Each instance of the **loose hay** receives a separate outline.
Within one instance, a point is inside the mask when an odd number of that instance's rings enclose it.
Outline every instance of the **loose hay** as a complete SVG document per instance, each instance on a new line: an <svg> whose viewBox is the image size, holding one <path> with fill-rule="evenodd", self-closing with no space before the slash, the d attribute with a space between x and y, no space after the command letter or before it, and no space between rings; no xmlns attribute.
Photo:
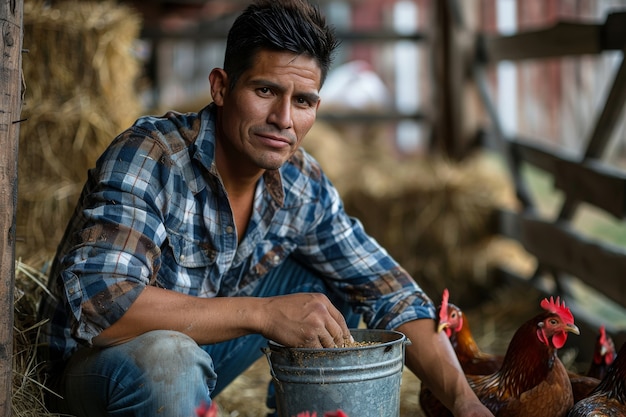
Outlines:
<svg viewBox="0 0 626 417"><path fill-rule="evenodd" d="M37 310L41 293L45 289L46 279L45 275L20 261L16 261L15 278L14 322L13 335L13 358L12 405L12 415L16 417L30 417L57 416L58 414L48 413L44 403L44 397L47 390L42 383L41 377L39 373L41 364L37 361L36 348L37 336L42 323L37 322Z"/></svg>

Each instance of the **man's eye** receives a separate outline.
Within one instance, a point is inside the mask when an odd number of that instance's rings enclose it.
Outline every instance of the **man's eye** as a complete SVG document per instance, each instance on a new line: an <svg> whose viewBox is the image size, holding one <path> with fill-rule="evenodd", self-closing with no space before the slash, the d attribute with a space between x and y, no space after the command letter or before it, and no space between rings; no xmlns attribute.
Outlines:
<svg viewBox="0 0 626 417"><path fill-rule="evenodd" d="M297 98L296 101L300 106L304 106L308 107L312 105L311 104L307 99L303 98Z"/></svg>

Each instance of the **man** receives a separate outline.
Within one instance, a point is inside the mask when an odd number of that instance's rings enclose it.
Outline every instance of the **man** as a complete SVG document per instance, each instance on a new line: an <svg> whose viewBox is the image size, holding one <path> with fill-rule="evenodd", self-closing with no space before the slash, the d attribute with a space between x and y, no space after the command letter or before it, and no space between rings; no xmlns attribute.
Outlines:
<svg viewBox="0 0 626 417"><path fill-rule="evenodd" d="M491 416L468 386L446 337L435 332L433 304L408 274L343 210L342 201L314 159L299 147L314 122L320 101L319 94L337 41L317 9L301 0L264 0L248 7L233 25L228 38L224 67L211 70L209 77L213 102L197 114L169 113L162 117L144 117L115 139L91 171L75 213L61 243L49 278L52 296L43 301L40 315L51 320L44 330L52 384L62 398L51 397L52 408L78 416L191 416L198 404L207 403L259 357L268 339L292 347L335 347L351 339L349 328L357 325L361 316L369 327L398 329L413 342L406 350L406 365L434 390L457 417Z"/></svg>

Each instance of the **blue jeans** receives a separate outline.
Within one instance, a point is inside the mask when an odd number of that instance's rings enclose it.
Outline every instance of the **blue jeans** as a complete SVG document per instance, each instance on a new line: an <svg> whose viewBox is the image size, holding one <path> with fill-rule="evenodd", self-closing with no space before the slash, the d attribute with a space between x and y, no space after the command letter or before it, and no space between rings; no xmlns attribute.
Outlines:
<svg viewBox="0 0 626 417"><path fill-rule="evenodd" d="M181 333L163 330L149 332L121 345L105 348L81 348L69 360L57 390L63 399L52 397L51 406L53 411L66 413L79 417L129 416L144 417L196 417L195 409L203 403L208 405L225 387L263 355L261 348L267 345L267 340L260 335L250 335L215 344L199 346L191 338ZM361 317L352 312L349 305L330 291L321 278L293 261L289 260L265 276L255 291L253 296L264 297L300 292L325 292L337 308L343 313L350 328L356 328Z"/></svg>

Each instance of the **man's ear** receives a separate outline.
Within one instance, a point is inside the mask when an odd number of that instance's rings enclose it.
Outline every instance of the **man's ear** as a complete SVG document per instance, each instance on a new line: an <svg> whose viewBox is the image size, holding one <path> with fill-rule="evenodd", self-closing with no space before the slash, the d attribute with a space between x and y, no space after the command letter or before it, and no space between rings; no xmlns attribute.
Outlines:
<svg viewBox="0 0 626 417"><path fill-rule="evenodd" d="M228 83L228 78L227 74L223 69L219 68L214 68L209 75L209 80L211 88L211 93L213 101L219 106L223 105L224 98L226 94Z"/></svg>

